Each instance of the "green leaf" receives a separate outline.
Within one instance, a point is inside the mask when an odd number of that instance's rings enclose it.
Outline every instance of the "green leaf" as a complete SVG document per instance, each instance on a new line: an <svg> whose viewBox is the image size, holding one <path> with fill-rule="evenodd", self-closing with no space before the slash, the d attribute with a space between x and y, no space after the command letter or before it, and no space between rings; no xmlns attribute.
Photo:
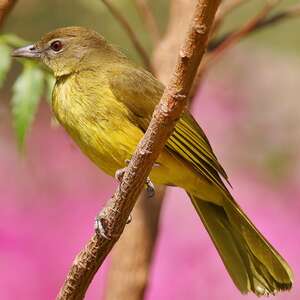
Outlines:
<svg viewBox="0 0 300 300"><path fill-rule="evenodd" d="M14 34L3 34L1 35L0 36L0 42L3 43L4 43L12 47L22 47L31 43L19 37Z"/></svg>
<svg viewBox="0 0 300 300"><path fill-rule="evenodd" d="M0 58L1 56L0 63L0 88L1 88L3 84L6 77L6 75L10 67L11 61L11 56L10 54L11 50L7 45L0 43Z"/></svg>
<svg viewBox="0 0 300 300"><path fill-rule="evenodd" d="M19 146L21 149L23 148L26 134L32 123L37 109L40 98L43 92L44 79L44 75L42 71L34 65L30 63L25 63L23 71L16 81L13 87L12 107L13 121L14 127L16 131L17 138Z"/></svg>

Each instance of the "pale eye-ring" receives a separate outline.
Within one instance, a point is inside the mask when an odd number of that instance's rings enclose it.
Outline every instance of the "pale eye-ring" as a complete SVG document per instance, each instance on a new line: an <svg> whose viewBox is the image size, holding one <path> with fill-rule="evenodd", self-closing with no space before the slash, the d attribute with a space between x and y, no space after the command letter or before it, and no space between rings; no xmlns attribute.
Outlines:
<svg viewBox="0 0 300 300"><path fill-rule="evenodd" d="M61 50L63 46L62 42L58 40L55 41L54 41L50 44L50 48L54 51L57 52Z"/></svg>

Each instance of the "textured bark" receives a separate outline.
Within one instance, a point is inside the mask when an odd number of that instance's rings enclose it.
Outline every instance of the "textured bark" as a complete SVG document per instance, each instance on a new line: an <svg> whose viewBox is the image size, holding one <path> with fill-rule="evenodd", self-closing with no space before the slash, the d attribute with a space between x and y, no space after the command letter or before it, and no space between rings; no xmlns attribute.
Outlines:
<svg viewBox="0 0 300 300"><path fill-rule="evenodd" d="M112 251L111 264L108 275L104 298L106 300L128 299L135 300L139 300L144 299L144 295L147 288L151 270L151 265L159 232L159 222L162 202L165 188L160 187L158 192L156 191L155 199L147 199L144 193L141 194L132 212L132 223L126 227L120 239ZM196 0L172 0L169 23L166 34L154 52L153 62L156 76L162 81L166 81L167 76L170 75L176 59L177 54L184 36L184 30L178 32L178 28L187 28Z"/></svg>
<svg viewBox="0 0 300 300"><path fill-rule="evenodd" d="M4 21L8 14L16 3L18 1L16 0L0 0L0 28L3 25Z"/></svg>
<svg viewBox="0 0 300 300"><path fill-rule="evenodd" d="M120 239L112 251L112 258L108 276L104 299L109 300L127 299L134 300L143 299L147 287L152 258L156 240L159 222L159 215L164 191L163 187L156 187L156 199L148 199L144 192L140 196L132 212L132 222L126 226Z"/></svg>
<svg viewBox="0 0 300 300"><path fill-rule="evenodd" d="M99 219L105 231L107 238L101 235L94 234L83 250L76 257L57 299L83 299L86 291L93 277L116 242L119 238L124 229L125 225L138 197L144 186L145 181L154 163L174 128L176 121L180 116L186 105L189 92L197 70L205 50L208 34L213 22L214 17L220 1L218 0L198 0L196 4L190 26L183 45L180 50L174 72L160 102L156 108L149 126L143 138L139 144L124 174L123 179L113 197L109 200L107 204L100 214Z"/></svg>

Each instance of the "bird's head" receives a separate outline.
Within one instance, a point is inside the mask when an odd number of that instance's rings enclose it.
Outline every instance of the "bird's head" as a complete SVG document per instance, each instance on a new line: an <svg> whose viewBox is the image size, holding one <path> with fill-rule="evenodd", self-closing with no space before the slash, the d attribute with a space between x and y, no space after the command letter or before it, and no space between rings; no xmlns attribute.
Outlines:
<svg viewBox="0 0 300 300"><path fill-rule="evenodd" d="M60 76L67 75L82 68L87 68L91 65L95 64L99 58L105 59L105 57L112 56L113 52L117 53L117 51L108 44L103 37L93 30L81 27L66 27L57 29L44 35L39 41L34 44L30 45L14 50L12 54L13 57L22 57L36 59L40 60L52 70L55 76Z"/></svg>

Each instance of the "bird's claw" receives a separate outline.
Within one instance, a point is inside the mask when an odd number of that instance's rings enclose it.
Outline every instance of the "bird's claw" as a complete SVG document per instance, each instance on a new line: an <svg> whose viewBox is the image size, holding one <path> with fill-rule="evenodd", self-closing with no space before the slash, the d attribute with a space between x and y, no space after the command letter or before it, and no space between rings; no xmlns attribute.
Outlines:
<svg viewBox="0 0 300 300"><path fill-rule="evenodd" d="M122 180L127 167L120 169L118 169L115 173L115 177L120 183Z"/></svg>
<svg viewBox="0 0 300 300"><path fill-rule="evenodd" d="M126 224L130 224L132 221L132 216L130 214L127 220Z"/></svg>
<svg viewBox="0 0 300 300"><path fill-rule="evenodd" d="M146 185L146 192L148 197L150 198L154 197L155 193L155 187L153 183L151 181L149 177L148 176L145 183ZM118 169L115 173L115 178L120 182L122 181L124 174L127 168L128 167L123 167L125 168ZM161 166L157 163L154 163L153 167L155 168ZM128 165L130 161L131 160L125 160L126 165Z"/></svg>
<svg viewBox="0 0 300 300"><path fill-rule="evenodd" d="M96 234L101 236L108 240L111 240L111 237L108 236L105 229L104 228L103 223L102 225L102 220L100 216L97 216L95 220L94 227L94 229Z"/></svg>
<svg viewBox="0 0 300 300"><path fill-rule="evenodd" d="M113 234L111 237L111 235L107 233L103 225L101 216L99 215L95 218L94 229L96 234L101 236L107 240L111 240L114 236ZM126 224L128 224L132 222L132 217L130 214L126 222ZM117 236L116 234L115 236Z"/></svg>
<svg viewBox="0 0 300 300"><path fill-rule="evenodd" d="M146 182L146 193L148 198L150 198L154 197L155 193L155 187L153 183L152 182L149 177L147 177Z"/></svg>
<svg viewBox="0 0 300 300"><path fill-rule="evenodd" d="M130 161L131 160L127 159L125 161L126 167L119 169L115 172L115 178L120 182L122 181L124 174Z"/></svg>

